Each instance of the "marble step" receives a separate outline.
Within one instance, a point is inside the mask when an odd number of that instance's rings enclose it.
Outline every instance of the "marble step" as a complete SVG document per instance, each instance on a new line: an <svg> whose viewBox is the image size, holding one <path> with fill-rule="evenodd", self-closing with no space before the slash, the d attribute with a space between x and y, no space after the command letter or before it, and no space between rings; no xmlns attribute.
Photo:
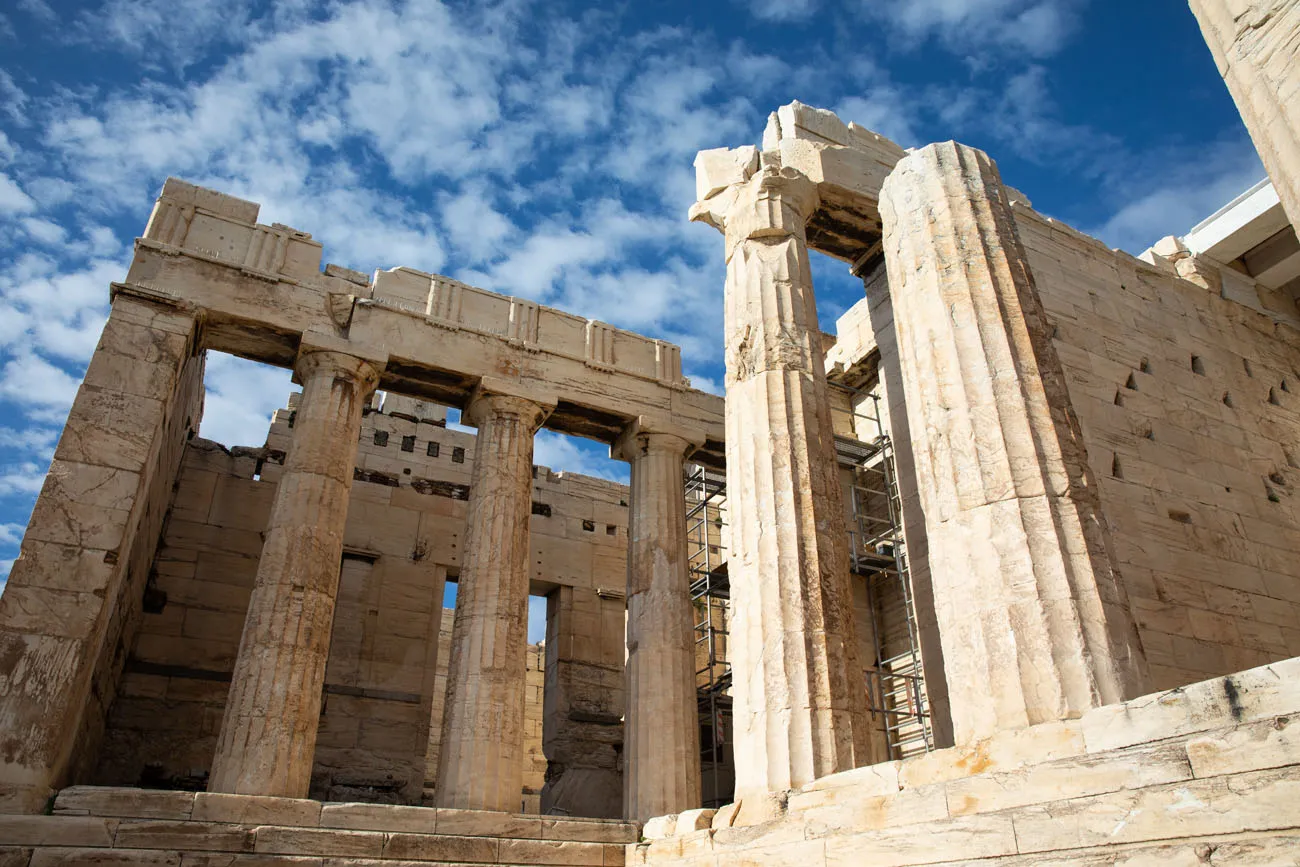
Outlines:
<svg viewBox="0 0 1300 867"><path fill-rule="evenodd" d="M155 864L182 867L223 867L242 864L299 865L306 867L371 867L375 865L454 864L554 865L558 867L622 867L626 844L638 838L638 825L617 821L367 804L332 804L309 800L101 787L74 787L61 791L49 816L0 815L0 867L47 867L86 864Z"/></svg>

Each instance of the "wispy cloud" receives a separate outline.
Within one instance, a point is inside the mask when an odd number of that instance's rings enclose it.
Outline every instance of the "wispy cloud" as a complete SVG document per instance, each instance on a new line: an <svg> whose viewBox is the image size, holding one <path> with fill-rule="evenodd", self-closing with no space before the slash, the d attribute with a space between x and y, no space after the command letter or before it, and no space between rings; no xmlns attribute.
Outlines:
<svg viewBox="0 0 1300 867"><path fill-rule="evenodd" d="M927 40L934 39L951 51L968 57L977 65L988 61L979 54L989 50L1043 57L1056 53L1075 29L1082 3L1077 0L862 0L861 8L864 14L887 25L896 37L918 47Z"/></svg>

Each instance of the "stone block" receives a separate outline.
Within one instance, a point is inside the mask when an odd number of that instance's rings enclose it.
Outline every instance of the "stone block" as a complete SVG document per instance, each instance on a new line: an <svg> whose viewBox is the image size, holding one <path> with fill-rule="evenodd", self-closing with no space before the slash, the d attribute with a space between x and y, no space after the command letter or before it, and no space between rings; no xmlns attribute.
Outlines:
<svg viewBox="0 0 1300 867"><path fill-rule="evenodd" d="M704 829L710 829L716 810L698 808L685 811L679 814L675 827L675 835L682 836Z"/></svg>
<svg viewBox="0 0 1300 867"><path fill-rule="evenodd" d="M118 820L94 817L21 815L0 815L0 840L9 845L26 846L64 845L69 846L95 846L112 847Z"/></svg>
<svg viewBox="0 0 1300 867"><path fill-rule="evenodd" d="M862 795L883 795L899 791L899 761L888 761L826 776L818 779L804 787L804 791L819 791L851 786Z"/></svg>
<svg viewBox="0 0 1300 867"><path fill-rule="evenodd" d="M506 842L487 837L475 837L394 833L389 835L382 855L387 859L405 859L427 861L445 861L471 863L497 863L499 844Z"/></svg>
<svg viewBox="0 0 1300 867"><path fill-rule="evenodd" d="M1205 681L1089 711L1080 719L1088 752L1097 752L1269 718L1300 712L1300 658L1292 658L1225 677Z"/></svg>
<svg viewBox="0 0 1300 867"><path fill-rule="evenodd" d="M314 800L204 792L195 795L192 817L195 821L302 827L316 827L319 823L322 807L321 803Z"/></svg>
<svg viewBox="0 0 1300 867"><path fill-rule="evenodd" d="M702 201L734 184L743 183L758 169L759 157L757 149L751 145L732 149L722 148L700 151L695 158L697 200Z"/></svg>
<svg viewBox="0 0 1300 867"><path fill-rule="evenodd" d="M939 750L905 760L898 767L899 784L903 789L999 770L1009 770L1082 753L1085 747L1079 720L1044 723L1026 728L1001 732L968 746Z"/></svg>
<svg viewBox="0 0 1300 867"><path fill-rule="evenodd" d="M163 418L163 405L159 400L107 390L84 387L79 393L63 433L56 448L55 456L57 460L138 471L146 465L154 445L154 431Z"/></svg>
<svg viewBox="0 0 1300 867"><path fill-rule="evenodd" d="M345 803L341 804L324 804L320 814L320 827L357 830L410 832L428 834L435 833L437 811L432 808L377 804Z"/></svg>
<svg viewBox="0 0 1300 867"><path fill-rule="evenodd" d="M739 812L740 804L737 802L721 806L715 813L711 827L715 830L732 827Z"/></svg>
<svg viewBox="0 0 1300 867"><path fill-rule="evenodd" d="M31 848L24 848L4 846L0 848L0 867L28 867L33 851Z"/></svg>
<svg viewBox="0 0 1300 867"><path fill-rule="evenodd" d="M1279 717L1192 739L1186 743L1186 752L1193 774L1198 778L1239 773L1300 764L1300 729L1291 717Z"/></svg>
<svg viewBox="0 0 1300 867"><path fill-rule="evenodd" d="M170 199L179 204L195 207L244 223L255 223L260 209L259 204L185 182L175 177L170 177L165 180L160 196Z"/></svg>
<svg viewBox="0 0 1300 867"><path fill-rule="evenodd" d="M224 824L161 820L128 820L120 822L115 835L113 845L117 848L128 848L205 851L248 852L253 851L253 836L250 828Z"/></svg>
<svg viewBox="0 0 1300 867"><path fill-rule="evenodd" d="M664 839L673 836L676 832L677 814L669 814L663 816L653 817L644 823L641 836L646 840Z"/></svg>
<svg viewBox="0 0 1300 867"><path fill-rule="evenodd" d="M220 853L183 853L180 867L239 867L239 865L256 865L256 867L323 867L325 859L311 856L273 855L259 855ZM347 859L348 864L355 863Z"/></svg>
<svg viewBox="0 0 1300 867"><path fill-rule="evenodd" d="M342 857L379 857L384 853L385 834L354 831L260 826L254 829L254 845L252 851L260 854L316 855Z"/></svg>
<svg viewBox="0 0 1300 867"><path fill-rule="evenodd" d="M1185 838L1204 835L1270 831L1300 826L1300 768L1294 767L1226 777L1217 777L1017 809L1013 813L1016 837L1021 853L1057 851L1061 849Z"/></svg>
<svg viewBox="0 0 1300 867"><path fill-rule="evenodd" d="M1179 744L1168 744L1094 756L1084 756L1033 765L1009 772L984 774L947 782L948 806L953 816L992 812L1021 806L1089 796L1127 789L1135 789L1189 779L1192 775L1183 746Z"/></svg>
<svg viewBox="0 0 1300 867"><path fill-rule="evenodd" d="M827 858L827 841L818 839L767 845L758 845L734 852L719 850L712 854L718 867L806 867L831 863ZM856 866L870 864L875 867L875 862L855 861L838 863L851 863ZM652 853L650 863L657 863ZM705 863L713 864L711 860Z"/></svg>
<svg viewBox="0 0 1300 867"><path fill-rule="evenodd" d="M541 817L542 839L582 842L619 843L633 843L638 839L637 826L633 823L625 823L613 821L581 821ZM682 833L679 816L678 833ZM513 834L501 834L500 836L522 836Z"/></svg>
<svg viewBox="0 0 1300 867"><path fill-rule="evenodd" d="M86 815L102 817L147 818L162 819L190 819L195 797L193 792L164 791L119 787L73 786L62 790L57 797L53 808L55 815Z"/></svg>
<svg viewBox="0 0 1300 867"><path fill-rule="evenodd" d="M436 834L472 837L487 836L495 837L538 838L542 836L542 819L537 817L487 811L441 808L437 810Z"/></svg>
<svg viewBox="0 0 1300 867"><path fill-rule="evenodd" d="M884 829L869 835L829 836L825 842L825 867L858 867L867 863L875 867L903 867L907 865L996 857L1015 854L1017 850L1016 833L1010 817L990 815L958 818L928 824L920 834L916 826ZM817 862L799 861L800 867Z"/></svg>
<svg viewBox="0 0 1300 867"><path fill-rule="evenodd" d="M564 865L568 867L604 867L606 845L597 843L537 840L504 840L500 840L499 862L506 864L549 865Z"/></svg>
<svg viewBox="0 0 1300 867"><path fill-rule="evenodd" d="M95 865L154 865L158 867L180 867L183 856L179 852L143 849L121 850L111 850L87 848L50 847L35 850L27 867L91 867Z"/></svg>
<svg viewBox="0 0 1300 867"><path fill-rule="evenodd" d="M905 790L891 795L872 795L862 794L851 788L841 788L799 795L791 799L791 812L800 812L809 834L821 835L830 832L852 832L861 830L886 828L947 819L950 813L944 784L933 785ZM818 799L806 801L796 807L795 798Z"/></svg>

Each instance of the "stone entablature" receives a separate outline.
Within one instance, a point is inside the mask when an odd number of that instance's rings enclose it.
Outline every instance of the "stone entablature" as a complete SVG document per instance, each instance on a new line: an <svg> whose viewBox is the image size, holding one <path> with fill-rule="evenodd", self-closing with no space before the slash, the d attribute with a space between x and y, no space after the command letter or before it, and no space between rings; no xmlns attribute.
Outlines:
<svg viewBox="0 0 1300 867"><path fill-rule="evenodd" d="M381 374L380 388L452 406L463 406L482 377L502 378L556 399L546 427L612 443L633 419L691 429L704 442L695 459L721 465L722 400L691 388L681 369L679 347L517 298L499 295L444 277L401 267L376 273L372 281L355 271L328 264L321 271L322 247L309 234L278 224L256 224L259 205L169 178L164 186L125 282L118 289L179 301L205 311L205 347L289 367L302 340L342 341L337 347L361 357L390 362Z"/></svg>

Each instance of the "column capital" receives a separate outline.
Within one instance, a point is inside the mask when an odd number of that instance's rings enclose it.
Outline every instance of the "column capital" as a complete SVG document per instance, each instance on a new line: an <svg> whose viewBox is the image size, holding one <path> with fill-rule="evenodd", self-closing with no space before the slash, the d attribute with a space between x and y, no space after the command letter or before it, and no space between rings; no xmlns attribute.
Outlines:
<svg viewBox="0 0 1300 867"><path fill-rule="evenodd" d="M806 222L820 202L817 183L795 168L767 164L743 182L737 183L693 206L690 212L690 218L713 226L724 233L728 261L736 246L747 240L771 237L791 237L804 238Z"/></svg>
<svg viewBox="0 0 1300 867"><path fill-rule="evenodd" d="M353 381L362 387L362 391L368 394L376 387L383 365L373 361L330 349L315 349L304 347L300 352L294 368L294 381L300 383L317 374L326 374Z"/></svg>
<svg viewBox="0 0 1300 867"><path fill-rule="evenodd" d="M530 430L537 431L555 407L559 399L553 394L528 388L516 383L485 377L479 382L466 404L461 419L467 424L478 426L489 417L506 414L516 415L529 420Z"/></svg>
<svg viewBox="0 0 1300 867"><path fill-rule="evenodd" d="M638 417L629 423L610 447L610 458L630 462L651 452L671 452L687 458L696 449L704 445L705 439L704 434L683 426Z"/></svg>

